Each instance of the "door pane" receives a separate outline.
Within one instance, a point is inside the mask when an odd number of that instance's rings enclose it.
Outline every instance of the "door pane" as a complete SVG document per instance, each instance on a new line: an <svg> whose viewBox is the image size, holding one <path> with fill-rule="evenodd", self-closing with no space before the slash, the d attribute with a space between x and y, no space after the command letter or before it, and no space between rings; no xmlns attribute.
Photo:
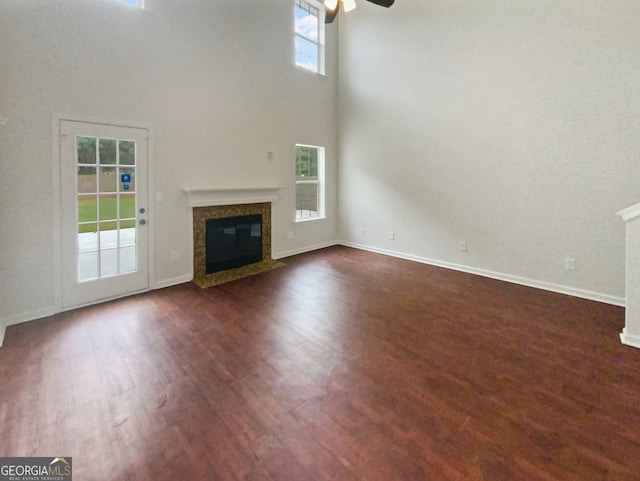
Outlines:
<svg viewBox="0 0 640 481"><path fill-rule="evenodd" d="M120 182L119 186L120 186L119 192L135 192L136 188L135 181L135 167L120 167Z"/></svg>
<svg viewBox="0 0 640 481"><path fill-rule="evenodd" d="M99 141L99 156L100 164L116 164L116 140L112 139L105 139L101 138Z"/></svg>
<svg viewBox="0 0 640 481"><path fill-rule="evenodd" d="M97 224L83 224L79 226L78 239L78 248L79 252L93 251L98 249L98 241Z"/></svg>
<svg viewBox="0 0 640 481"><path fill-rule="evenodd" d="M120 256L119 263L120 273L132 272L136 270L136 250L135 246L131 246L120 249Z"/></svg>
<svg viewBox="0 0 640 481"><path fill-rule="evenodd" d="M77 150L77 162L80 164L96 164L96 137L82 137L78 136L76 140Z"/></svg>
<svg viewBox="0 0 640 481"><path fill-rule="evenodd" d="M114 275L118 273L118 249L108 249L106 250L100 250L100 275L101 277Z"/></svg>
<svg viewBox="0 0 640 481"><path fill-rule="evenodd" d="M99 239L100 237L100 248L103 249L114 248L118 247L118 230L116 229L102 230L102 226L110 223L101 223L101 229Z"/></svg>
<svg viewBox="0 0 640 481"><path fill-rule="evenodd" d="M94 279L98 277L98 252L94 251L95 252L80 253L78 256L78 279L80 282L89 280Z"/></svg>
<svg viewBox="0 0 640 481"><path fill-rule="evenodd" d="M97 195L78 195L78 223L97 222Z"/></svg>
<svg viewBox="0 0 640 481"><path fill-rule="evenodd" d="M93 193L97 192L97 186L96 167L78 166L77 173L77 181L78 193Z"/></svg>
<svg viewBox="0 0 640 481"><path fill-rule="evenodd" d="M135 218L136 214L135 213L136 209L135 200L135 194L121 194L119 204L119 219L128 219Z"/></svg>
<svg viewBox="0 0 640 481"><path fill-rule="evenodd" d="M122 246L135 245L136 241L136 232L135 228L127 228L123 226L124 222L121 223L119 245Z"/></svg>
<svg viewBox="0 0 640 481"><path fill-rule="evenodd" d="M120 165L135 165L135 141L121 140L119 142L119 151L120 157L119 161Z"/></svg>
<svg viewBox="0 0 640 481"><path fill-rule="evenodd" d="M99 167L99 192L116 192L116 167Z"/></svg>
<svg viewBox="0 0 640 481"><path fill-rule="evenodd" d="M118 210L117 194L109 194L107 195L101 195L99 199L99 218L101 221L108 220L117 220ZM112 228L118 228L116 226Z"/></svg>

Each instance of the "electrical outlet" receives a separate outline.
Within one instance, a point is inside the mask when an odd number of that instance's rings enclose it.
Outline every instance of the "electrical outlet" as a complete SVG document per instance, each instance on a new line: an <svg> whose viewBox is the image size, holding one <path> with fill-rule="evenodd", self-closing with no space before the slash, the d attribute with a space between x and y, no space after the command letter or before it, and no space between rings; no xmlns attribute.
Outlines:
<svg viewBox="0 0 640 481"><path fill-rule="evenodd" d="M565 269L568 270L575 270L576 266L576 262L574 258L567 257L566 259L565 257Z"/></svg>
<svg viewBox="0 0 640 481"><path fill-rule="evenodd" d="M465 241L459 241L459 250L465 252L468 250L467 242Z"/></svg>
<svg viewBox="0 0 640 481"><path fill-rule="evenodd" d="M365 232L365 228L361 228L361 235L364 236L365 236L366 230Z"/></svg>
<svg viewBox="0 0 640 481"><path fill-rule="evenodd" d="M388 235L388 236L390 240L394 240L395 238L395 232L391 231L390 231Z"/></svg>
<svg viewBox="0 0 640 481"><path fill-rule="evenodd" d="M177 251L172 251L170 255L170 258L172 262L178 261L179 259L179 252Z"/></svg>

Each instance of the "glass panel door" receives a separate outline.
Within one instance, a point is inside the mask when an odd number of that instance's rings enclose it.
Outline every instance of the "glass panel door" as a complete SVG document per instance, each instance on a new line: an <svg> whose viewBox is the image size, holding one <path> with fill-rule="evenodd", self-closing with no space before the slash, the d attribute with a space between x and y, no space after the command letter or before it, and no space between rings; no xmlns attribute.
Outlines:
<svg viewBox="0 0 640 481"><path fill-rule="evenodd" d="M63 303L65 307L80 305L143 290L148 287L146 208L147 204L146 173L146 130L98 124L67 121L61 121L61 147L63 214Z"/></svg>

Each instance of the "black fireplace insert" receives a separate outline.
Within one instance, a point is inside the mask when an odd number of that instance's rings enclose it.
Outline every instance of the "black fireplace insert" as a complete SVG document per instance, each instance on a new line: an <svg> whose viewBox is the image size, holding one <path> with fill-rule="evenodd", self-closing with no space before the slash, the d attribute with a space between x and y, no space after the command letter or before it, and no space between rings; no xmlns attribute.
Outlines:
<svg viewBox="0 0 640 481"><path fill-rule="evenodd" d="M262 261L262 214L249 215L206 220L206 274L210 274L240 267Z"/></svg>

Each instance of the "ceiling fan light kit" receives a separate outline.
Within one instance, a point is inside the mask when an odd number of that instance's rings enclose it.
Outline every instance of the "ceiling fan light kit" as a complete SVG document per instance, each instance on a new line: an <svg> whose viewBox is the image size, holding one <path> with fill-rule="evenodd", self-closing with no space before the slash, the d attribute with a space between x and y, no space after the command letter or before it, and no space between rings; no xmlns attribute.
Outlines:
<svg viewBox="0 0 640 481"><path fill-rule="evenodd" d="M340 2L342 5L343 12L348 12L356 8L356 0L324 0L325 12L325 23L332 23L335 19L337 15ZM388 8L394 4L395 0L365 0L369 2L383 7Z"/></svg>
<svg viewBox="0 0 640 481"><path fill-rule="evenodd" d="M324 4L327 9L332 11L335 10L338 5L338 0L325 0L324 3Z"/></svg>
<svg viewBox="0 0 640 481"><path fill-rule="evenodd" d="M348 12L356 8L356 4L355 0L342 0L344 13L345 12Z"/></svg>

